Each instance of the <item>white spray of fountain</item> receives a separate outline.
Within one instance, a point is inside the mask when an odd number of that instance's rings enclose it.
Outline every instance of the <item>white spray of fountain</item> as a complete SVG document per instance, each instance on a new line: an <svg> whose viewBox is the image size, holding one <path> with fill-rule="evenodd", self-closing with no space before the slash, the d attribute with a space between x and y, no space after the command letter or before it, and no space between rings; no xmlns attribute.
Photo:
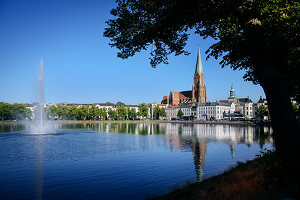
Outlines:
<svg viewBox="0 0 300 200"><path fill-rule="evenodd" d="M44 84L44 69L43 58L41 58L40 66L40 70L39 74L37 78L37 90L38 88L37 97L38 102L37 104L34 113L34 120L30 127L30 132L33 133L41 134L48 133L52 133L54 132L54 128L52 123L48 120L47 119L47 114L45 111L45 103Z"/></svg>

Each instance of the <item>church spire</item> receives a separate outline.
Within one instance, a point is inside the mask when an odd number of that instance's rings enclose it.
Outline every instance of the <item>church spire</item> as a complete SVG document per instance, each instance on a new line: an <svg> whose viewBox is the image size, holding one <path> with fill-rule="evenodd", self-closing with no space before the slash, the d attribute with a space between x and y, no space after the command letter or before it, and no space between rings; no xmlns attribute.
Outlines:
<svg viewBox="0 0 300 200"><path fill-rule="evenodd" d="M197 71L200 77L201 73L203 73L202 62L201 61L200 48L198 48L198 52L196 65L195 74Z"/></svg>
<svg viewBox="0 0 300 200"><path fill-rule="evenodd" d="M235 91L233 87L233 82L230 90L230 98L235 98Z"/></svg>
<svg viewBox="0 0 300 200"><path fill-rule="evenodd" d="M192 92L192 99L197 102L203 103L207 101L206 96L206 88L204 75L202 65L200 52L200 48L199 47L198 52L196 66L194 77Z"/></svg>

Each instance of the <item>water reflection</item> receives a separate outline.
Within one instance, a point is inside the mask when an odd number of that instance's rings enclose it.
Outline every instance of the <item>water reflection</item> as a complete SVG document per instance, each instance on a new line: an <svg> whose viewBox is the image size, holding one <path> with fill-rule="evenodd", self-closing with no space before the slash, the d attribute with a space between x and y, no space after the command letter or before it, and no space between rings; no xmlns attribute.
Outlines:
<svg viewBox="0 0 300 200"><path fill-rule="evenodd" d="M35 150L37 150L33 153L35 153L34 175L34 187L36 191L34 195L34 199L43 199L43 194L44 176L44 145L45 147L44 141L44 137L35 137L34 140L35 140L34 145L36 146Z"/></svg>
<svg viewBox="0 0 300 200"><path fill-rule="evenodd" d="M4 126L0 125L0 130L5 132L0 133L0 176L4 181L0 182L0 199L10 199L5 197L21 196L25 199L48 199L52 198L67 199L77 198L82 199L96 199L103 195L103 199L142 199L148 195L158 195L170 191L177 185L182 185L189 181L199 181L222 172L238 161L244 161L254 158L257 153L266 147L272 149L273 140L270 127L239 126L200 124L152 123L64 123L55 123L55 127L58 131L54 134L36 135L26 134L26 131L17 132L18 130L27 129L25 125L8 124Z"/></svg>
<svg viewBox="0 0 300 200"><path fill-rule="evenodd" d="M197 181L201 181L203 176L206 160L207 148L207 144L213 142L223 143L227 144L230 150L231 158L234 159L236 152L236 146L239 144L247 144L249 148L256 141L262 150L266 143L273 144L272 131L271 127L253 126L240 126L222 125L200 124L186 124L164 123L157 124L145 123L83 123L81 124L59 124L57 128L60 129L83 129L103 131L107 133L121 133L145 135L157 135L162 134L166 136L169 147L171 151L192 151Z"/></svg>
<svg viewBox="0 0 300 200"><path fill-rule="evenodd" d="M1 123L0 121L0 132L14 132L26 129L27 128L25 124L19 123Z"/></svg>

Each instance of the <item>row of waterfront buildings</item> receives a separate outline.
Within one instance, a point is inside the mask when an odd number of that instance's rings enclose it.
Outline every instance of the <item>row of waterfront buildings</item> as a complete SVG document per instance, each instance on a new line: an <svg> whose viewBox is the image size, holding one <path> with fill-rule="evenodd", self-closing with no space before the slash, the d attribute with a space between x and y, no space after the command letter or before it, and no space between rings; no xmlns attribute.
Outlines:
<svg viewBox="0 0 300 200"><path fill-rule="evenodd" d="M202 64L201 60L200 49L198 51L195 73L194 72L194 76L192 90L188 91L180 91L182 92L171 91L168 96L164 96L161 102L166 108L167 120L177 119L179 110L183 111L183 118L193 120L211 120L234 119L252 119L257 116L257 111L259 106L263 106L267 109L267 101L261 97L258 102L253 102L249 97L245 98L236 98L234 89L232 84L230 91L230 97L226 100L221 100L214 102L208 102L206 94L206 86ZM264 120L268 119L267 115Z"/></svg>
<svg viewBox="0 0 300 200"><path fill-rule="evenodd" d="M174 120L178 119L191 120L211 120L236 119L234 120L243 119L247 119L247 120L255 118L257 115L258 106L262 105L267 108L267 103L266 99L260 98L259 102L253 102L248 98L233 98L233 102L229 101L207 102L203 103L195 102L189 102L181 103L177 106L166 104L148 103L148 110L147 119L156 119L154 112L155 107L164 108L167 116L160 116L160 119ZM54 105L56 106L60 105L67 106L74 106L79 107L88 105L90 106L94 105L98 108L104 108L107 112L111 109L116 111L119 105L112 103L104 103L84 104L70 103L64 102L66 103L59 103ZM137 114L139 110L139 105L123 105L127 108L134 109ZM37 104L28 104L28 108L34 112ZM177 116L180 109L183 112L183 116L181 118ZM55 104L45 104L46 107L49 107ZM266 115L265 120L269 119ZM137 116L138 119L142 117Z"/></svg>
<svg viewBox="0 0 300 200"><path fill-rule="evenodd" d="M260 98L258 102L253 102L249 97L243 98L237 98L235 95L235 91L232 84L230 91L230 96L225 100L221 100L214 102L207 102L206 86L202 64L201 60L200 49L198 52L195 72L194 74L192 90L178 92L174 91L170 91L169 95L164 96L160 104L154 103L148 103L148 112L147 119L155 119L154 110L155 107L165 108L166 116L160 117L162 119L172 120L179 119L178 114L180 109L183 113L181 119L190 120L212 120L235 119L244 119L248 120L257 117L258 108L263 105L267 110L268 108L266 99ZM110 103L95 103L96 107L101 108L105 108L107 111L111 109L115 110L121 105ZM93 105L91 104L60 103L55 105L60 105L71 106L75 105L78 107L85 105ZM125 105L126 108L134 109L136 113L140 110L138 105ZM31 110L34 110L34 106L29 106ZM270 117L266 116L263 120L267 120Z"/></svg>

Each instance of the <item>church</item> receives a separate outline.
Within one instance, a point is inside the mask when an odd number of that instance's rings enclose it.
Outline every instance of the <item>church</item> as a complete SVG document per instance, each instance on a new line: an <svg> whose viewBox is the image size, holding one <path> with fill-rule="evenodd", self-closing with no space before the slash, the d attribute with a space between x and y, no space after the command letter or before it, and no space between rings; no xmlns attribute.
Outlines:
<svg viewBox="0 0 300 200"><path fill-rule="evenodd" d="M196 102L203 103L207 102L206 87L204 75L202 65L200 51L200 49L198 49L198 53L197 58L196 67L194 75L192 90L178 92L174 91L170 91L169 95L168 96L164 96L161 102L161 104L171 105L172 106L176 106L176 107L181 103Z"/></svg>

